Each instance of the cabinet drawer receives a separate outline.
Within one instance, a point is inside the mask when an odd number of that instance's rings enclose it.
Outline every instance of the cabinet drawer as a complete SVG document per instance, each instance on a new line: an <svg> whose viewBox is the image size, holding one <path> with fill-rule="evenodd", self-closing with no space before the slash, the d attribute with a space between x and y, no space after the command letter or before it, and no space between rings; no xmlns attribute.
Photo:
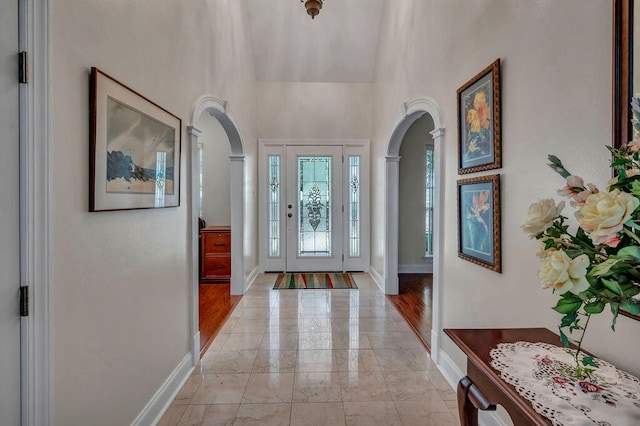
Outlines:
<svg viewBox="0 0 640 426"><path fill-rule="evenodd" d="M230 256L213 256L209 255L204 257L203 261L202 270L202 278L213 278L223 276L230 276L231 270L231 260Z"/></svg>
<svg viewBox="0 0 640 426"><path fill-rule="evenodd" d="M203 233L202 236L203 249L204 253L230 253L230 233L218 232L213 233Z"/></svg>

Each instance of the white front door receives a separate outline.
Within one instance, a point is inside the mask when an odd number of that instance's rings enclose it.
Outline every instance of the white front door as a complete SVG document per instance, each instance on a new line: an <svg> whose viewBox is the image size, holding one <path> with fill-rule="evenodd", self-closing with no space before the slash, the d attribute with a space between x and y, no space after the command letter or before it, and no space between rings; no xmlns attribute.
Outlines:
<svg viewBox="0 0 640 426"><path fill-rule="evenodd" d="M287 146L286 151L286 196L284 200L286 205L286 238L287 244L286 271L343 271L342 231L342 146Z"/></svg>
<svg viewBox="0 0 640 426"><path fill-rule="evenodd" d="M19 303L20 270L19 173L19 88L17 76L18 28L18 0L0 1L0 233L0 421L1 425L11 426L20 424L21 405L20 394L20 328Z"/></svg>
<svg viewBox="0 0 640 426"><path fill-rule="evenodd" d="M369 259L369 189L368 181L369 141L357 140L333 141L318 141L319 143L296 143L291 141L269 140L259 140L259 182L260 268L262 272L297 271L368 271Z"/></svg>

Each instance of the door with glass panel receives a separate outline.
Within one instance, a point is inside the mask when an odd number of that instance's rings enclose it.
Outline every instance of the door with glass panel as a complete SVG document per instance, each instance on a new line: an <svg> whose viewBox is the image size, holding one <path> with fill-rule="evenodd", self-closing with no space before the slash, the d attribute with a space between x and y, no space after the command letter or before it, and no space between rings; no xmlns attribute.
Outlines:
<svg viewBox="0 0 640 426"><path fill-rule="evenodd" d="M305 146L288 146L286 150L287 165L286 177L287 181L286 202L286 230L287 248L286 271L337 271L342 269L342 146L330 146L313 147Z"/></svg>
<svg viewBox="0 0 640 426"><path fill-rule="evenodd" d="M260 141L260 209L260 247L261 267L263 271L363 271L368 269L368 234L361 231L368 230L368 217L366 213L368 202L368 182L361 178L368 175L368 145L345 146L336 144L324 146L290 145L283 143Z"/></svg>

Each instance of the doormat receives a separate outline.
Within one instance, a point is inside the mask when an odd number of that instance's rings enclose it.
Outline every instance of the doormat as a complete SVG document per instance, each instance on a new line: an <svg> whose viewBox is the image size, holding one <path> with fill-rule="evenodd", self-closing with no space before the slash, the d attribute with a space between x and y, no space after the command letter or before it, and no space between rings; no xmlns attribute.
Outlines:
<svg viewBox="0 0 640 426"><path fill-rule="evenodd" d="M354 279L350 273L280 273L277 278L273 289L348 289L350 288L357 289Z"/></svg>

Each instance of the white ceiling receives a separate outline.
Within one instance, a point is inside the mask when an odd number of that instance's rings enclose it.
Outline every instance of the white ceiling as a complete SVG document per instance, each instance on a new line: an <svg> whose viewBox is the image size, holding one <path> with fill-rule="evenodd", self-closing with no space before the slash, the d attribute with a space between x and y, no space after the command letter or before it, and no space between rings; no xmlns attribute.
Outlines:
<svg viewBox="0 0 640 426"><path fill-rule="evenodd" d="M254 53L254 59L258 81L278 82L372 82L381 18L384 0L325 0L319 15L312 20L300 0L247 0L251 35Z"/></svg>

